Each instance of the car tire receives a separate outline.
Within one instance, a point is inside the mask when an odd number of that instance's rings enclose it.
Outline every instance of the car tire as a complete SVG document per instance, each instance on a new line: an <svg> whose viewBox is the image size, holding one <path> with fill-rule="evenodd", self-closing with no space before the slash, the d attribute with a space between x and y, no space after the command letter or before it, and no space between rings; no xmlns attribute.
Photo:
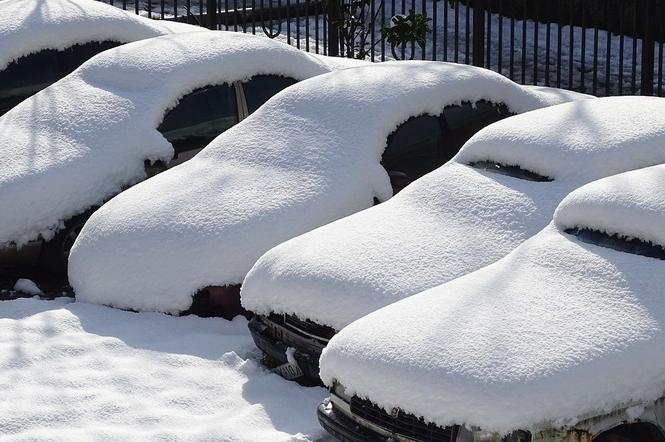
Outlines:
<svg viewBox="0 0 665 442"><path fill-rule="evenodd" d="M41 250L39 267L41 271L46 272L54 276L67 276L68 257L72 247L78 235L82 229L85 223L92 214L96 208L94 208L76 216L65 222L65 228L57 232L52 239L44 243Z"/></svg>

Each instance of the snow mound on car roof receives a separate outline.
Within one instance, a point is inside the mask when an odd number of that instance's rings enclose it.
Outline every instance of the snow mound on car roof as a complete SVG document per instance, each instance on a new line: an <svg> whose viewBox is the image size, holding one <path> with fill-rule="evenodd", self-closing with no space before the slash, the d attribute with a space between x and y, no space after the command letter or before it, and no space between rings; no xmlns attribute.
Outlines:
<svg viewBox="0 0 665 442"><path fill-rule="evenodd" d="M602 99L602 106L589 101L532 114L524 115L498 122L485 130L476 134L469 142L475 147L461 152L458 160L466 163L490 159L499 162L509 164L519 158L522 167L545 176L574 179L588 176L587 168L579 165L595 162L594 167L600 172L596 177L607 176L625 171L625 162L627 157L635 158L638 162L643 158L643 166L653 165L647 153L662 149L665 132L665 119L661 118L665 110L665 99L654 97L611 97Z"/></svg>
<svg viewBox="0 0 665 442"><path fill-rule="evenodd" d="M0 118L0 208L0 243L14 241L20 244L41 235L48 239L63 221L104 201L124 188L145 178L144 160L169 162L173 155L173 147L156 129L168 109L173 107L182 96L200 87L246 79L256 74L274 73L301 79L330 71L326 65L291 46L256 36L221 31L177 34L126 44L95 56L70 75L26 100Z"/></svg>
<svg viewBox="0 0 665 442"><path fill-rule="evenodd" d="M217 138L192 160L121 194L105 205L88 221L72 251L69 270L70 281L80 299L126 308L174 312L186 309L196 291L207 286L241 283L248 270L265 251L287 239L372 205L374 196L386 201L392 194L389 179L380 162L387 136L409 117L426 113L439 114L446 105L482 99L507 103L512 111L520 112L560 102L560 98L524 88L493 72L473 67L433 62L401 62L380 64L338 71L299 83L276 95L250 117Z"/></svg>
<svg viewBox="0 0 665 442"><path fill-rule="evenodd" d="M536 430L539 425L574 425L582 415L603 413L618 407L655 399L662 395L665 382L665 334L662 326L665 316L662 289L665 283L665 261L587 244L561 231L553 223L503 259L476 272L385 307L349 325L332 339L321 357L321 377L327 385L336 379L348 388L346 392L364 397L389 410L396 406L439 425L464 424L490 431L508 432L520 428ZM665 186L665 165L649 169L630 172L592 184L573 194L560 213L586 208L585 198L606 199L607 210L590 215L631 219L638 228L624 231L631 236L639 236L641 219L645 213L661 226L665 218L662 191L642 200L647 205L626 213L622 208L633 205L634 192L626 192L617 184L622 181L649 191Z"/></svg>
<svg viewBox="0 0 665 442"><path fill-rule="evenodd" d="M245 279L242 292L243 307L257 313L290 313L339 329L378 308L483 267L503 257L521 243L547 225L559 202L573 189L611 173L665 162L665 100L639 97L623 97L579 101L546 108L504 119L478 132L451 162L413 183L386 203L322 227L275 247L260 258ZM555 181L543 183L526 181L473 169L463 164L485 159L496 159L507 164L543 169ZM573 123L569 116L586 115L584 123ZM565 136L568 127L576 131L576 136ZM556 122L565 119L561 127Z"/></svg>
<svg viewBox="0 0 665 442"><path fill-rule="evenodd" d="M586 228L603 232L612 235L616 234L622 237L637 238L665 247L665 199L662 194L664 181L663 166L655 166L630 174L623 174L591 183L573 192L562 201L555 214L556 225L561 230L572 228Z"/></svg>
<svg viewBox="0 0 665 442"><path fill-rule="evenodd" d="M23 56L46 49L64 49L75 44L91 41L114 41L125 43L177 32L196 31L197 27L147 19L100 2L91 0L3 0L0 18L0 70L4 69L11 62Z"/></svg>

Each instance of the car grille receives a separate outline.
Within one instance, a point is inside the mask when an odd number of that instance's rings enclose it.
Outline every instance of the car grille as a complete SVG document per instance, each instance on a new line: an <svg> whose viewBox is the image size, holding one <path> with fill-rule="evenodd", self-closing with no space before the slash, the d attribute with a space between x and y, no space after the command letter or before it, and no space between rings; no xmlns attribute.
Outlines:
<svg viewBox="0 0 665 442"><path fill-rule="evenodd" d="M455 442L458 431L458 426L447 427L443 428L431 423L427 423L421 418L400 411L395 418L381 408L367 400L362 399L353 395L350 406L352 414L366 420L387 430L393 433L421 441L436 442Z"/></svg>
<svg viewBox="0 0 665 442"><path fill-rule="evenodd" d="M303 320L293 315L285 314L284 317L284 323L300 330L308 334L328 340L332 338L337 332L331 327L320 325L308 320Z"/></svg>

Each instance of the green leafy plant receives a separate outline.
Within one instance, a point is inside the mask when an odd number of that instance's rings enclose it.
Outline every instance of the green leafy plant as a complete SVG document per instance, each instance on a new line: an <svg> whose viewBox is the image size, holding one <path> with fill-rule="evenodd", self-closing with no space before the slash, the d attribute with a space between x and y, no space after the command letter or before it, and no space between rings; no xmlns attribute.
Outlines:
<svg viewBox="0 0 665 442"><path fill-rule="evenodd" d="M431 30L428 24L431 19L422 14L418 14L411 10L408 15L397 15L391 18L391 25L383 28L381 31L383 36L390 45L392 54L394 58L399 59L395 49L399 46L414 43L419 45L423 50L426 43L426 36ZM411 58L414 59L415 51L411 51Z"/></svg>

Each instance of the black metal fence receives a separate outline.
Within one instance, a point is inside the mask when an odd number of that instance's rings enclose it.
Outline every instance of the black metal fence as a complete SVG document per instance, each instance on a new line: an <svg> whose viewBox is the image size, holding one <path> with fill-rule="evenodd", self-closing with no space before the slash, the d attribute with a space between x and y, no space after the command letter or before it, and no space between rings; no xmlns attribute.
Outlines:
<svg viewBox="0 0 665 442"><path fill-rule="evenodd" d="M420 59L451 61L481 66L497 71L520 83L561 87L598 95L640 94L664 96L665 42L665 0L324 0L102 0L149 17L184 21L215 29L254 33L280 39L301 49L323 54L366 58L373 61L392 59ZM429 28L424 46L414 43L392 47L385 39L383 29L390 26L392 17L412 12L427 16Z"/></svg>

